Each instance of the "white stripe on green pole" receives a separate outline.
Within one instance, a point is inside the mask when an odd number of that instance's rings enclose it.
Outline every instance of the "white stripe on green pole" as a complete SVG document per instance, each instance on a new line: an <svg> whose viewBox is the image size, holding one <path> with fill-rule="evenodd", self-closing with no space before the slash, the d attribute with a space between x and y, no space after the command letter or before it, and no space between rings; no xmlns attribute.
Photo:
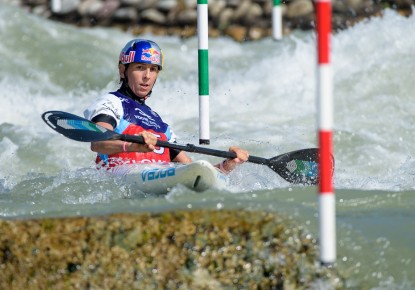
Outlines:
<svg viewBox="0 0 415 290"><path fill-rule="evenodd" d="M210 144L209 123L209 78L208 55L208 0L197 0L197 17L198 39L198 66L199 88L199 144Z"/></svg>
<svg viewBox="0 0 415 290"><path fill-rule="evenodd" d="M275 40L279 40L282 39L282 16L281 1L279 0L273 0L272 20L272 25L273 37Z"/></svg>

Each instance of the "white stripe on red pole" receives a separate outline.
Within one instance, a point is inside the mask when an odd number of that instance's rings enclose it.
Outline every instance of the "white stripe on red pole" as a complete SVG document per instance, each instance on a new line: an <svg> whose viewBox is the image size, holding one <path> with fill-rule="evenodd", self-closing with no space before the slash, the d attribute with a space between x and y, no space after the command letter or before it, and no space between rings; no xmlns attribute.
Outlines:
<svg viewBox="0 0 415 290"><path fill-rule="evenodd" d="M335 197L333 188L332 173L332 161L331 157L333 153L332 136L333 118L332 73L330 61L331 14L331 4L330 0L317 0L316 7L318 58L317 91L317 101L319 137L319 151L320 155L319 170L319 178L320 182L319 189L319 219L320 241L320 262L323 264L331 264L336 262L336 236Z"/></svg>

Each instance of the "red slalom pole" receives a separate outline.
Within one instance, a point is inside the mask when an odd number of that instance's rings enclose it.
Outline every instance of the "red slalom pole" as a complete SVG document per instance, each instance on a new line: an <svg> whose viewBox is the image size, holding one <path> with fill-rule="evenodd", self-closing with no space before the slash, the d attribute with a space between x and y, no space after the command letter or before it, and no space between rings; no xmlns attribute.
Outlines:
<svg viewBox="0 0 415 290"><path fill-rule="evenodd" d="M336 231L335 200L332 177L332 165L333 143L332 139L333 115L333 97L332 72L330 60L331 17L331 4L330 0L316 0L316 7L317 40L318 60L317 87L317 99L319 152L320 156L319 165L319 220L320 242L320 262L324 265L330 265L335 263L336 259Z"/></svg>

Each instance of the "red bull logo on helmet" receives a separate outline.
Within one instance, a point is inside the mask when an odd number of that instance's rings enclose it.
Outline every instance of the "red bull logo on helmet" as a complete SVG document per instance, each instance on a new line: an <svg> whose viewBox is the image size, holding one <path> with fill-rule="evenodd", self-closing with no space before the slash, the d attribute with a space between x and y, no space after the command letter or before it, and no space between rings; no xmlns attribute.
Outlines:
<svg viewBox="0 0 415 290"><path fill-rule="evenodd" d="M160 63L160 54L156 49L152 48L147 48L149 49L143 49L142 51L141 60L145 61L149 61L153 63Z"/></svg>
<svg viewBox="0 0 415 290"><path fill-rule="evenodd" d="M128 55L125 54L125 52L121 52L120 56L120 60L118 60L122 63L130 63L134 62L135 52L136 51L130 51Z"/></svg>

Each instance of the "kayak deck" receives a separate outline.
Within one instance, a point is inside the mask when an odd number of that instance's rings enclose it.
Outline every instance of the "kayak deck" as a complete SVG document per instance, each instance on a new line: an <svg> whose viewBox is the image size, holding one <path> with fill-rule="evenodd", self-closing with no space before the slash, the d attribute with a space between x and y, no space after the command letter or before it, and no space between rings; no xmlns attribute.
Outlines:
<svg viewBox="0 0 415 290"><path fill-rule="evenodd" d="M130 184L138 191L147 193L166 194L176 186L180 184L194 191L201 192L211 188L222 188L226 187L227 181L227 177L222 172L207 161L203 160L199 160L188 164L171 163L165 164L156 163L142 164L129 164L119 166L112 170L113 174L120 175L125 179L126 183Z"/></svg>

